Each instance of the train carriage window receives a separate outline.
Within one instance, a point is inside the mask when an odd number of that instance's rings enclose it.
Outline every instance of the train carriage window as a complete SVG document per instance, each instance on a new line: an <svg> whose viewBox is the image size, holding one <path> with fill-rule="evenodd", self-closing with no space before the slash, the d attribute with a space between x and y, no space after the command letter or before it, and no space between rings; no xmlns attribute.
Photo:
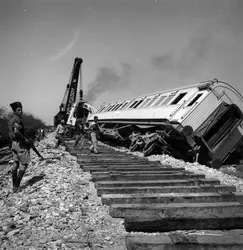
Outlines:
<svg viewBox="0 0 243 250"><path fill-rule="evenodd" d="M169 104L173 105L177 104L184 98L187 93L181 93Z"/></svg>
<svg viewBox="0 0 243 250"><path fill-rule="evenodd" d="M104 112L107 108L109 106L106 106L100 111Z"/></svg>
<svg viewBox="0 0 243 250"><path fill-rule="evenodd" d="M106 107L106 106L102 107L97 111L97 113L101 113Z"/></svg>
<svg viewBox="0 0 243 250"><path fill-rule="evenodd" d="M121 106L122 104L121 103L113 110L118 110Z"/></svg>
<svg viewBox="0 0 243 250"><path fill-rule="evenodd" d="M113 111L114 109L117 105L116 103L109 111Z"/></svg>
<svg viewBox="0 0 243 250"><path fill-rule="evenodd" d="M118 104L113 105L115 106L109 111L114 111Z"/></svg>
<svg viewBox="0 0 243 250"><path fill-rule="evenodd" d="M122 110L126 108L129 103L130 102L126 102L122 107L121 110L122 108Z"/></svg>
<svg viewBox="0 0 243 250"><path fill-rule="evenodd" d="M190 103L186 106L192 106L202 95L202 93L198 94L197 94L191 102L188 102Z"/></svg>
<svg viewBox="0 0 243 250"><path fill-rule="evenodd" d="M159 96L160 95L154 95L156 96L152 97L151 101L146 105L151 107L152 106L155 106L153 105L155 101Z"/></svg>
<svg viewBox="0 0 243 250"><path fill-rule="evenodd" d="M118 109L122 104L123 103L119 103L113 110L114 111L118 110Z"/></svg>
<svg viewBox="0 0 243 250"><path fill-rule="evenodd" d="M117 108L119 104L116 103L110 111L113 111L117 109L115 108Z"/></svg>
<svg viewBox="0 0 243 250"><path fill-rule="evenodd" d="M128 108L132 108L135 103L136 105L136 101L133 101L128 107Z"/></svg>
<svg viewBox="0 0 243 250"><path fill-rule="evenodd" d="M152 102L154 101L152 97L147 103L146 101L146 104L142 107L148 107L151 103Z"/></svg>
<svg viewBox="0 0 243 250"><path fill-rule="evenodd" d="M98 113L104 112L106 108L107 109L109 105L110 104L106 105L105 104L102 106L101 107L97 112Z"/></svg>
<svg viewBox="0 0 243 250"><path fill-rule="evenodd" d="M107 109L107 112L111 111L111 109L117 104L114 104L110 106L111 107Z"/></svg>
<svg viewBox="0 0 243 250"><path fill-rule="evenodd" d="M153 106L158 106L162 105L162 104L166 98L168 96L160 96L154 104Z"/></svg>
<svg viewBox="0 0 243 250"><path fill-rule="evenodd" d="M108 110L111 106L111 104L108 104L103 111L103 112L107 112Z"/></svg>
<svg viewBox="0 0 243 250"><path fill-rule="evenodd" d="M104 111L106 107L104 107L98 112L100 112Z"/></svg>
<svg viewBox="0 0 243 250"><path fill-rule="evenodd" d="M145 101L141 104L140 108L145 107L148 103L149 101L150 103L151 97L148 97L150 98L143 100Z"/></svg>
<svg viewBox="0 0 243 250"><path fill-rule="evenodd" d="M119 110L120 110L126 105L126 101L125 103L124 101L118 109Z"/></svg>
<svg viewBox="0 0 243 250"><path fill-rule="evenodd" d="M104 110L104 107L100 107L97 111L98 114L103 108Z"/></svg>
<svg viewBox="0 0 243 250"><path fill-rule="evenodd" d="M117 105L117 103L113 105L113 107L108 111L113 111L114 109Z"/></svg>
<svg viewBox="0 0 243 250"><path fill-rule="evenodd" d="M125 109L129 108L130 104L133 104L131 103L135 100L132 100L128 102L127 105L125 105L123 109Z"/></svg>
<svg viewBox="0 0 243 250"><path fill-rule="evenodd" d="M120 108L119 106L119 110L123 109L127 104L129 102L126 102L122 104Z"/></svg>
<svg viewBox="0 0 243 250"><path fill-rule="evenodd" d="M133 106L133 108L137 108L143 101L143 100L144 99L140 100Z"/></svg>
<svg viewBox="0 0 243 250"><path fill-rule="evenodd" d="M109 111L113 106L114 105L110 105L107 109L106 112L110 112Z"/></svg>
<svg viewBox="0 0 243 250"><path fill-rule="evenodd" d="M138 105L144 100L137 100L133 102L129 107L129 108L133 108L133 109L137 107L138 107Z"/></svg>
<svg viewBox="0 0 243 250"><path fill-rule="evenodd" d="M133 108L133 107L137 102L136 101L132 103L128 108Z"/></svg>
<svg viewBox="0 0 243 250"><path fill-rule="evenodd" d="M139 108L143 107L143 106L147 99L146 98L148 97L143 97L145 98L141 99L141 101L139 105L138 106Z"/></svg>
<svg viewBox="0 0 243 250"><path fill-rule="evenodd" d="M174 94L170 94L172 95L169 95L163 103L163 105L165 105L169 103L171 99L176 95Z"/></svg>

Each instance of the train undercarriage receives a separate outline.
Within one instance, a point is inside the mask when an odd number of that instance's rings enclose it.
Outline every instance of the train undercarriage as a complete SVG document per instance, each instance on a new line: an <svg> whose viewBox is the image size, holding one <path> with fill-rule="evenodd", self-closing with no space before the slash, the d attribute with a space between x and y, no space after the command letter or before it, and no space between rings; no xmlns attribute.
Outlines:
<svg viewBox="0 0 243 250"><path fill-rule="evenodd" d="M242 161L243 151L243 142L242 135L238 129L242 121L242 114L235 105L226 105L215 113L215 112L194 132L190 126L183 126L178 123L174 123L164 120L111 120L101 120L99 123L101 130L101 141L105 142L112 145L118 145L126 147L133 151L138 151L143 152L144 156L148 156L152 154L166 154L178 159L181 159L187 162L195 162L215 168L219 168L223 164L238 164Z"/></svg>
<svg viewBox="0 0 243 250"><path fill-rule="evenodd" d="M193 162L198 160L198 155L200 148L190 136L185 136L185 131L187 128L183 131L179 131L172 126L150 126L130 124L123 125L113 124L108 126L106 125L101 126L102 135L101 137L101 141L113 145L117 145L126 147L130 149L130 151L138 151L143 152L144 156L148 156L154 154L166 154L170 155L175 158L183 160L189 162Z"/></svg>

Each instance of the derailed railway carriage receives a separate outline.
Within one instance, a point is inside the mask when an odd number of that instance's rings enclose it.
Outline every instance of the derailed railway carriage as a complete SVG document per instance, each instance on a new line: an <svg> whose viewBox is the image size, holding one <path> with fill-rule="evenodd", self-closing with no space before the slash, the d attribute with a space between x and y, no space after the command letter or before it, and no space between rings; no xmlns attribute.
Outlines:
<svg viewBox="0 0 243 250"><path fill-rule="evenodd" d="M220 167L222 163L229 161L236 163L240 160L243 154L242 148L243 142L243 97L237 90L227 83L213 79L215 80L206 82L196 85L169 90L111 103L107 104L101 108L95 113L88 118L91 122L96 114L98 116L102 134L102 140L111 141L129 146L131 150L142 150L146 156L153 153L163 154L161 153L169 154L176 158L191 162L195 161L216 168Z"/></svg>

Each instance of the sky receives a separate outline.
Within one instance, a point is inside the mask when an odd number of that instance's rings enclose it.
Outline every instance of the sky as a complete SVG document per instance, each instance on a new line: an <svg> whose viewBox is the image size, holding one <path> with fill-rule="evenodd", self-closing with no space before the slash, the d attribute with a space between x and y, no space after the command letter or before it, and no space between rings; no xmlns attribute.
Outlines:
<svg viewBox="0 0 243 250"><path fill-rule="evenodd" d="M24 112L31 113L48 124L53 124L53 117L57 113L70 77L75 57L83 58L82 71L82 83L85 98L97 107L105 103L168 89L195 84L215 78L227 82L235 87L243 95L243 0L237 0L0 0L0 105L9 109L9 104L14 101L22 101Z"/></svg>

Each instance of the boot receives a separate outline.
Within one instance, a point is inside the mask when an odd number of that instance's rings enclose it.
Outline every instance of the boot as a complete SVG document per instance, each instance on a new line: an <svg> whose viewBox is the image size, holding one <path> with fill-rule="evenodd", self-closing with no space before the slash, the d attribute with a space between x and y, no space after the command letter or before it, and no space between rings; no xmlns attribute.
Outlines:
<svg viewBox="0 0 243 250"><path fill-rule="evenodd" d="M19 170L18 172L17 183L18 187L19 187L22 179L25 173L25 171L23 170Z"/></svg>
<svg viewBox="0 0 243 250"><path fill-rule="evenodd" d="M18 191L18 183L17 170L13 170L12 173L12 180L13 190L12 188L14 194L15 193Z"/></svg>

